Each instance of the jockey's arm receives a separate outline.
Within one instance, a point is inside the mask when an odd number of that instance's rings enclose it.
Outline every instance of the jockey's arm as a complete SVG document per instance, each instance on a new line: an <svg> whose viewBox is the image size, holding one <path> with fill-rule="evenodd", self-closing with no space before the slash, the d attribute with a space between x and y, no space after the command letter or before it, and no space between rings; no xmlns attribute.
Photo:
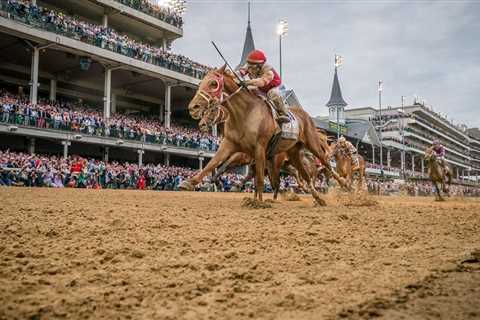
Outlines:
<svg viewBox="0 0 480 320"><path fill-rule="evenodd" d="M274 74L272 70L265 72L261 77L252 79L246 81L246 84L250 86L254 86L259 88L263 87L267 85L274 79Z"/></svg>

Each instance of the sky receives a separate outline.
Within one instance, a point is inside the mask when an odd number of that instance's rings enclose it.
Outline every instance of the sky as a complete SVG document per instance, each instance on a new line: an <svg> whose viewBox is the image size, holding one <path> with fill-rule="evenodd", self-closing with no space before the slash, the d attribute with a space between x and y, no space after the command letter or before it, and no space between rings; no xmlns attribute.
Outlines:
<svg viewBox="0 0 480 320"><path fill-rule="evenodd" d="M325 105L329 99L334 71L334 55L339 53L344 59L343 65L339 70L339 78L344 99L350 104L347 108L371 106L378 107L378 81L383 81L382 105L397 107L401 105L401 95L406 96L406 104L412 104L415 95L456 124L464 123L470 127L480 127L480 0L394 1L380 0L358 1L351 0L337 1L281 1L253 0L251 6L251 25L256 48L264 50L268 58L268 62L278 69L279 63L279 40L275 28L280 19L288 20L289 30L282 43L284 83L295 91L302 105L312 116L327 115L329 111ZM199 62L212 66L222 66L222 61L209 42L215 41L233 67L239 63L244 43L247 21L247 0L188 0L185 18L184 37L174 42L173 50Z"/></svg>

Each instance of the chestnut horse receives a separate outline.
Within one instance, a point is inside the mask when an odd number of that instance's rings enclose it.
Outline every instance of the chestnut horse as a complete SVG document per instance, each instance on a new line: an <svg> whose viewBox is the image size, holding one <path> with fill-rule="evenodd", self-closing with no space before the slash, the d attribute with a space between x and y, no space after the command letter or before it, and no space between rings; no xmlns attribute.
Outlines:
<svg viewBox="0 0 480 320"><path fill-rule="evenodd" d="M351 187L353 180L353 176L354 172L353 169L355 165L351 157L347 155L341 154L341 152L337 152L335 155L336 168L335 169L340 176L346 180L346 184ZM357 154L359 165L359 169L355 170L358 174L357 191L360 190L365 180L366 170L366 164L364 159L361 155ZM337 143L332 143L330 146L330 154L335 148Z"/></svg>
<svg viewBox="0 0 480 320"><path fill-rule="evenodd" d="M448 190L446 186L447 182L450 186L452 179L452 172L448 166L445 171L438 161L435 153L432 147L426 149L424 157L425 161L426 160L428 171L429 176L435 188L436 194L436 201L444 201L440 191L439 184L441 185L442 191L448 195Z"/></svg>
<svg viewBox="0 0 480 320"><path fill-rule="evenodd" d="M180 187L184 190L192 190L202 179L236 152L243 152L255 160L256 179L255 180L257 193L254 198L263 201L264 178L266 155L270 139L278 132L278 127L271 113L270 109L262 99L242 86L238 85L231 73L225 71L225 66L209 71L201 82L197 91L188 107L190 115L195 119L200 120L200 127L209 126L216 123L222 112L228 114L224 123L224 136L217 152L204 169L191 178L183 182ZM299 108L291 108L290 110L297 120L299 127L299 135L297 139L280 139L275 148L274 154L286 152L290 161L299 172L303 179L307 182L309 190L315 200L321 205L327 205L316 190L311 178L302 163L301 151L304 147L311 151L332 174L342 186L346 186L344 182L332 169L327 159L328 146L325 139L319 139L313 121L305 111Z"/></svg>

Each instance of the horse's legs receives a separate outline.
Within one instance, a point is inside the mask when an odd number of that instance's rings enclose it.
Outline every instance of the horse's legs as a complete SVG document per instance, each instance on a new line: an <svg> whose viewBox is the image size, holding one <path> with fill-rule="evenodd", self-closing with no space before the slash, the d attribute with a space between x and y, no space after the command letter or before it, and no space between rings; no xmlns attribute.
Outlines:
<svg viewBox="0 0 480 320"><path fill-rule="evenodd" d="M236 161L236 154L234 154L225 161L222 164L217 170L215 174L213 175L212 179L215 183L217 181L219 176L226 172L230 165Z"/></svg>
<svg viewBox="0 0 480 320"><path fill-rule="evenodd" d="M282 164L283 161L279 161L278 157L276 156L275 156L272 162L271 171L269 171L269 178L272 185L272 188L274 192L273 199L277 200L280 187L280 168Z"/></svg>
<svg viewBox="0 0 480 320"><path fill-rule="evenodd" d="M328 146L321 146L321 142L314 134L313 138L306 139L307 147L314 155L316 157L320 160L326 171L330 173L338 182L341 186L348 189L348 187L345 182L343 178L339 176L337 172L332 169L326 155L326 151L328 150Z"/></svg>
<svg viewBox="0 0 480 320"><path fill-rule="evenodd" d="M223 162L227 159L234 153L235 149L235 145L227 140L224 140L221 144L217 152L213 158L209 162L206 167L190 179L184 181L180 187L181 189L188 190L192 189L192 187L200 183L203 178L216 168L219 164Z"/></svg>
<svg viewBox="0 0 480 320"><path fill-rule="evenodd" d="M434 180L433 185L434 185L437 197L438 202L439 201L442 201L443 199L440 192L440 189L437 182L435 181Z"/></svg>
<svg viewBox="0 0 480 320"><path fill-rule="evenodd" d="M292 163L298 171L301 176L306 182L309 190L308 190L311 194L316 202L320 205L325 206L326 204L324 200L320 198L319 194L316 190L312 180L306 169L303 164L303 162L301 158L301 154L298 149L298 147L296 147L289 151L289 158Z"/></svg>
<svg viewBox="0 0 480 320"><path fill-rule="evenodd" d="M255 151L255 163L256 175L255 179L256 187L256 194L255 199L258 199L259 201L263 201L264 175L265 177L265 149L262 145L257 145L257 147Z"/></svg>

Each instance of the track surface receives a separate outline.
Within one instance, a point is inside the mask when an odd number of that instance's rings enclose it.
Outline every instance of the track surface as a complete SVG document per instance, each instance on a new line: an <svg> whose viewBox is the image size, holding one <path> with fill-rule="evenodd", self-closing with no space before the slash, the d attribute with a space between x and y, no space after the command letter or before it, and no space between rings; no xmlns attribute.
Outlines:
<svg viewBox="0 0 480 320"><path fill-rule="evenodd" d="M470 252L480 248L480 201L471 199L450 199L445 203L434 202L429 198L376 198L377 206L345 206L346 201L336 201L333 195L327 196L328 208L313 207L310 197L301 197L301 201L282 201L273 204L273 209L243 209L240 204L244 194L177 193L138 191L29 189L23 188L0 188L0 319L350 319L381 317L387 319L480 319L480 264L474 261L462 263Z"/></svg>

